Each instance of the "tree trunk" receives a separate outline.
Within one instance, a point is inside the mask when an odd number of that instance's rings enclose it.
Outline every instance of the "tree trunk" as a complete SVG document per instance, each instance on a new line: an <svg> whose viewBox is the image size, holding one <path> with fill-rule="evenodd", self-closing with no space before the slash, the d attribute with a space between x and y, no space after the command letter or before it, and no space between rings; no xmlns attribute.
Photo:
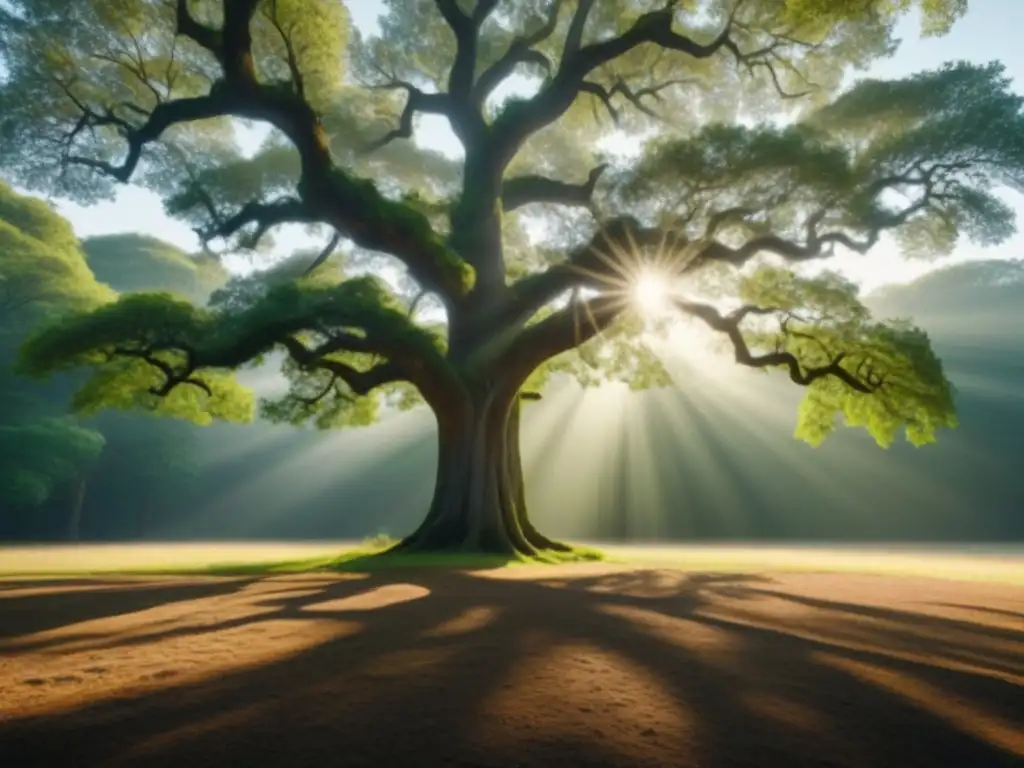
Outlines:
<svg viewBox="0 0 1024 768"><path fill-rule="evenodd" d="M419 528L398 546L401 551L464 551L510 555L534 556L544 551L570 551L571 547L554 541L539 533L530 521L527 512L519 442L520 408L517 395L508 398L495 391L479 397L469 398L460 408L437 414L439 450L437 475L433 499L426 518Z"/></svg>
<svg viewBox="0 0 1024 768"><path fill-rule="evenodd" d="M80 537L80 528L86 488L86 482L85 477L80 475L73 481L71 501L71 512L68 525L68 531L67 536L70 541L77 542Z"/></svg>

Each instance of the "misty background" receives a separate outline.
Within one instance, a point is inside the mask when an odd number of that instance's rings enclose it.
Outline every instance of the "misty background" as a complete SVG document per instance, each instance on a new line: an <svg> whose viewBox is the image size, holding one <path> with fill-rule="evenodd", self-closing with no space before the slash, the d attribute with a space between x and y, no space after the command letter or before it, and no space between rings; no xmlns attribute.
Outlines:
<svg viewBox="0 0 1024 768"><path fill-rule="evenodd" d="M706 540L941 541L1018 542L1024 540L1024 474L1019 452L1024 428L1024 335L1019 312L1024 305L1024 262L995 260L949 266L911 282L874 292L868 302L880 316L910 316L930 333L957 390L961 427L922 449L901 442L883 451L861 430L841 429L818 450L792 439L801 390L783 376L742 369L689 333L663 353L679 388L635 393L616 387L587 390L556 380L539 403L527 405L522 436L531 513L541 528L558 537L592 540ZM104 412L82 424L104 436L103 450L69 477L55 478L45 500L30 504L0 495L0 540L27 540L334 539L408 533L422 518L430 499L436 455L433 416L423 409L389 416L373 427L330 432L267 424L201 426L132 413ZM201 303L228 276L220 269L153 237L124 234L86 238L74 247L96 277L118 291L173 290ZM8 321L3 375L57 412L65 412L76 377L44 384L10 379L17 324ZM268 368L241 374L259 392L275 385L277 374ZM7 219L16 219L28 200L8 190ZM71 230L52 210L54 232Z"/></svg>

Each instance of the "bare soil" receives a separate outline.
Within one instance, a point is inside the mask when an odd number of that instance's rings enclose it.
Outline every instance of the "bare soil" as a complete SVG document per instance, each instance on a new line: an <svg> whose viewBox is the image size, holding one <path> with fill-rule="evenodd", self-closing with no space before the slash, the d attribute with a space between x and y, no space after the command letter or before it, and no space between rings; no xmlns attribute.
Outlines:
<svg viewBox="0 0 1024 768"><path fill-rule="evenodd" d="M0 763L5 766L148 766L352 766L618 766L629 767L748 766L760 768L812 766L997 768L1024 765L1024 588L1006 584L844 574L706 573L598 564L466 572L431 570L331 576L310 575L266 578L122 578L0 581Z"/></svg>

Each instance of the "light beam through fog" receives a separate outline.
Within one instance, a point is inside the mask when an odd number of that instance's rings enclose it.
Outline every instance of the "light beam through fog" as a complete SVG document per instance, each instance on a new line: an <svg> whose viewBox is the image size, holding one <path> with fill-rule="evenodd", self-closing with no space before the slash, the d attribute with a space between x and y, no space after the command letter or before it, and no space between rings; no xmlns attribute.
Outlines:
<svg viewBox="0 0 1024 768"><path fill-rule="evenodd" d="M557 376L540 402L524 406L522 441L528 496L538 520L554 534L577 539L749 537L792 538L795 534L825 538L948 538L1012 525L1021 494L1012 467L1013 424L1021 415L1020 339L988 335L987 320L963 313L943 315L922 304L921 310L960 392L962 426L937 445L917 450L899 443L887 452L878 451L863 433L844 429L818 450L792 440L796 407L802 393L782 376L738 368L713 335L698 326L679 325L651 343L680 389L634 394L619 386L585 391ZM419 412L374 427L327 436L281 428L210 428L213 439L202 449L212 462L209 472L231 471L211 499L151 533L170 537L216 530L222 535L365 536L384 531L397 536L417 523L433 484L434 426L429 413ZM979 526L977 514L988 515L992 521ZM992 339L983 348L972 341L981 337Z"/></svg>

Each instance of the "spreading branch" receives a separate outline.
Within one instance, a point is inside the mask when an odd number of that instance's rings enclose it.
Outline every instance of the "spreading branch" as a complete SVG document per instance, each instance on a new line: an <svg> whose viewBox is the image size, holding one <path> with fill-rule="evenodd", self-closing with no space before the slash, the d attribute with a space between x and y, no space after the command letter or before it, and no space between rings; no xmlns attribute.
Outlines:
<svg viewBox="0 0 1024 768"><path fill-rule="evenodd" d="M575 55L579 50L582 43L583 32L590 12L594 4L594 0L579 0L577 7L570 24L563 49L563 58Z"/></svg>
<svg viewBox="0 0 1024 768"><path fill-rule="evenodd" d="M901 210L875 214L869 224L861 225L859 235L840 230L821 233L819 229L831 209L822 206L805 219L803 242L771 234L756 236L737 246L728 245L713 237L727 222L752 214L748 208L736 207L719 211L710 217L702 239L693 240L676 229L645 225L630 216L605 221L591 241L571 254L566 261L553 265L543 272L526 276L513 284L512 297L495 311L495 324L522 322L569 290L587 287L601 291L623 282L626 263L641 260L644 251L658 252L660 268L681 275L695 271L709 262L725 262L740 268L758 255L769 253L792 263L804 262L829 255L837 244L862 255L870 250L887 230L898 228L932 204L936 174L945 168L938 165L877 180L867 187L867 193L875 199L887 190L912 185L922 188L921 196Z"/></svg>
<svg viewBox="0 0 1024 768"><path fill-rule="evenodd" d="M478 109L498 85L502 82L519 66L525 64L533 64L542 68L549 77L553 71L552 62L542 53L533 47L550 37L556 29L559 15L565 0L552 0L545 22L535 30L518 36L513 40L504 54L480 75L470 94L472 102Z"/></svg>
<svg viewBox="0 0 1024 768"><path fill-rule="evenodd" d="M592 94L597 89L586 80L592 72L645 44L653 44L666 51L680 52L698 59L705 59L724 51L731 54L737 63L748 67L761 61L770 69L773 65L766 58L787 40L777 40L775 45L748 52L742 51L731 36L735 19L735 10L720 33L708 43L700 43L673 30L674 4L642 15L621 35L586 45L582 44L583 30L594 0L580 1L572 20L558 71L545 87L521 109L505 113L495 126L495 160L503 169L529 136L558 119L572 105L579 93L589 90Z"/></svg>
<svg viewBox="0 0 1024 768"><path fill-rule="evenodd" d="M385 384L406 380L407 376L403 372L400 365L392 361L381 362L363 372L341 361L325 358L323 347L311 349L293 336L287 336L281 339L281 343L295 362L307 369L318 369L328 371L335 377L342 380L355 395L362 396L369 394L373 390ZM332 352L344 348L336 337L329 348ZM354 336L346 341L351 341L359 338ZM334 383L333 377L327 392Z"/></svg>
<svg viewBox="0 0 1024 768"><path fill-rule="evenodd" d="M445 93L426 93L411 83L398 78L392 78L384 82L369 86L371 89L384 90L404 90L407 94L407 99L399 119L399 125L380 138L368 144L363 150L367 153L372 153L398 139L410 139L413 134L415 115L420 114L437 114L445 116L452 120L456 119L456 109L449 95Z"/></svg>
<svg viewBox="0 0 1024 768"><path fill-rule="evenodd" d="M82 129L113 125L119 128L127 143L127 148L124 160L118 165L102 160L65 153L63 160L64 164L88 167L111 177L120 183L128 183L137 168L146 145L157 140L170 128L176 125L213 118L226 114L220 101L209 95L197 97L176 99L158 104L149 114L144 123L137 125L118 117L110 108L101 113L91 109L76 100L76 105L82 112L82 117L65 139L65 143L68 148Z"/></svg>
<svg viewBox="0 0 1024 768"><path fill-rule="evenodd" d="M919 200L899 211L878 215L859 237L839 230L819 234L818 227L828 213L827 207L820 209L808 217L805 227L805 239L802 243L773 234L754 237L738 247L732 247L716 240L707 243L687 265L687 270L691 271L709 262L715 261L728 263L734 266L742 266L759 254L768 253L779 256L791 263L807 261L829 255L836 244L863 255L875 246L885 231L899 227L932 204L930 190L926 190Z"/></svg>
<svg viewBox="0 0 1024 768"><path fill-rule="evenodd" d="M118 346L111 351L114 356L132 358L141 360L159 371L164 377L163 384L148 389L151 394L164 398L179 385L186 384L197 387L209 396L213 394L211 388L203 380L193 376L197 368L194 351L186 347L166 345L151 345L143 348L137 348ZM158 357L157 352L184 352L185 362L181 370L176 370L173 365Z"/></svg>
<svg viewBox="0 0 1024 768"><path fill-rule="evenodd" d="M472 92L478 57L478 44L480 27L498 4L498 0L478 0L474 11L468 15L461 10L456 0L435 0L436 6L456 38L456 54L449 72L447 94L452 101L449 117L455 132L462 141L475 143L484 133L483 119L474 103Z"/></svg>
<svg viewBox="0 0 1024 768"><path fill-rule="evenodd" d="M196 229L196 233L204 244L218 238L228 238L248 227L253 226L253 230L241 239L240 246L252 250L256 248L263 237L270 229L285 223L309 223L318 221L305 202L295 198L287 198L270 203L252 202L247 203L231 216L224 218L211 203L207 206L213 222L208 227Z"/></svg>
<svg viewBox="0 0 1024 768"><path fill-rule="evenodd" d="M502 194L502 202L504 210L511 211L528 204L537 203L547 203L571 206L590 206L596 185L607 168L607 164L601 164L590 171L586 182L578 184L559 181L536 175L528 175L511 178L504 182Z"/></svg>
<svg viewBox="0 0 1024 768"><path fill-rule="evenodd" d="M711 329L726 335L732 344L736 362L747 367L758 368L782 367L787 369L791 380L798 385L807 386L817 380L830 376L837 378L856 391L870 395L884 385L884 378L877 376L865 360L852 372L842 365L848 356L843 351L830 356L829 363L818 366L806 366L791 352L780 350L762 354L752 353L743 335L741 324L744 318L752 314L771 314L780 310L753 306L745 306L723 316L713 305L679 299L674 301L675 306L683 312L702 321ZM783 334L791 333L784 323Z"/></svg>
<svg viewBox="0 0 1024 768"><path fill-rule="evenodd" d="M185 0L177 4L177 33L196 42L217 58L222 73L206 95L164 101L148 112L141 110L142 120L128 120L111 110L95 110L76 100L83 117L66 138L64 164L89 167L127 184L139 165L145 148L174 126L217 117L231 116L266 122L283 132L297 149L300 161L299 203L282 205L253 202L228 219L215 215L209 233L230 233L255 222L259 236L270 226L288 221L327 223L361 247L388 253L403 261L417 280L447 300L456 300L467 291L462 273L453 263L453 256L422 214L383 197L376 189L334 165L326 133L317 113L303 97L297 81L292 88L259 81L253 65L251 22L260 0L236 0L225 4L224 24L218 31L205 26L192 16ZM116 127L128 146L123 160L118 166L105 160L73 155L69 149L81 130L106 125ZM382 210L395 209L396 216L381 215ZM300 216L296 219L279 215L286 211Z"/></svg>
<svg viewBox="0 0 1024 768"><path fill-rule="evenodd" d="M675 86L684 85L697 82L694 78L676 78L640 88L633 88L624 79L618 79L610 88L597 83L588 81L582 82L579 87L580 92L595 96L603 103L613 122L618 126L620 119L620 112L613 102L615 95L620 94L637 109L647 115L656 119L662 119L662 115L658 113L643 100L648 97L657 102L663 101L661 92Z"/></svg>

